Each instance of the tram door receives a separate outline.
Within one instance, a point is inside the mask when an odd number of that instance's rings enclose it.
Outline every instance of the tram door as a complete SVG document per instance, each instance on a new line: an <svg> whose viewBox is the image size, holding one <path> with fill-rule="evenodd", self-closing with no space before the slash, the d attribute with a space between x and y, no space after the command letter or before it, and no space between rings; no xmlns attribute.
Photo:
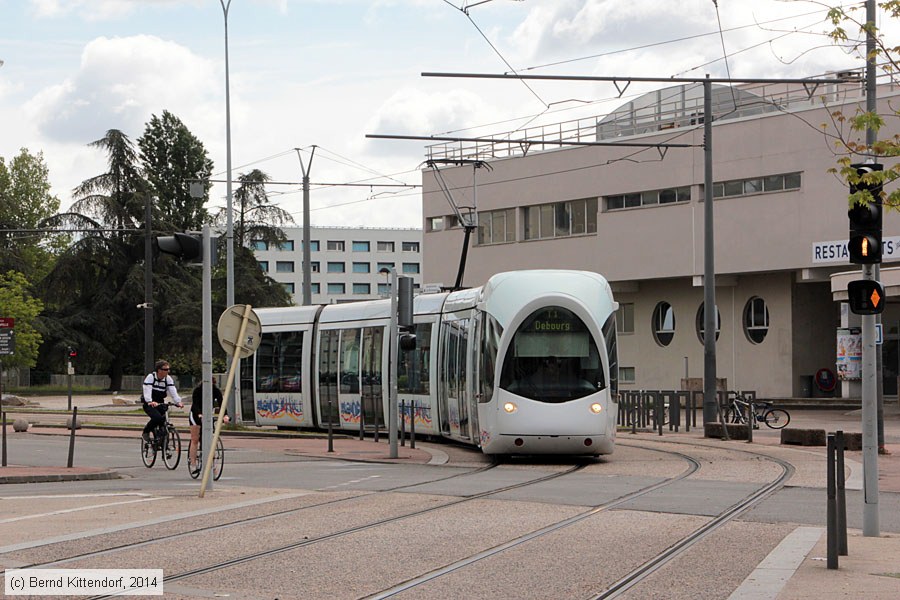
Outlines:
<svg viewBox="0 0 900 600"><path fill-rule="evenodd" d="M318 396L319 406L319 424L323 426L330 422L334 427L340 427L338 396L338 370L339 330L326 330L321 332L320 337L319 364L319 392Z"/></svg>
<svg viewBox="0 0 900 600"><path fill-rule="evenodd" d="M469 410L469 364L468 357L470 320L466 318L447 320L442 323L442 344L440 376L440 413L442 433L471 440Z"/></svg>
<svg viewBox="0 0 900 600"><path fill-rule="evenodd" d="M382 368L384 328L380 327L362 329L362 351L360 360L361 380L361 403L366 425L373 427L377 424L379 428L384 429L383 387Z"/></svg>

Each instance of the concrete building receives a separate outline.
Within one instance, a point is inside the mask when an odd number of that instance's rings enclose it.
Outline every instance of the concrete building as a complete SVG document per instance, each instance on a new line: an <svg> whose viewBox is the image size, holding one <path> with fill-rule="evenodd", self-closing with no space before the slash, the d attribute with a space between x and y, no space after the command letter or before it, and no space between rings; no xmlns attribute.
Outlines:
<svg viewBox="0 0 900 600"><path fill-rule="evenodd" d="M453 282L463 236L460 217L449 209L439 178L463 206L477 197L477 206L460 214L477 222L463 285L478 286L494 273L507 270L546 268L587 269L607 276L621 305L618 318L621 385L626 389L679 389L683 377L703 378L704 144L702 86L678 85L639 96L608 115L508 134L529 143L451 143L429 147L429 158L440 160L440 179L432 168L423 172L424 270L427 282ZM756 390L762 398L859 394L854 369L860 361L846 352L855 332L838 330L859 325L859 317L848 313L839 286L832 292L832 276L860 269L846 260L848 189L829 169L836 167L838 135L864 142L866 134L852 131L832 115L837 109L850 116L866 106L861 75L858 82L811 86L772 84L741 87L713 86L713 173L717 332L717 374L729 389ZM897 394L899 306L890 297L883 318L884 394ZM557 149L539 144L543 139L659 144L668 142L692 145L688 148L586 146ZM900 215L889 211L884 218L887 264L900 258ZM894 112L900 90L890 86L878 87L880 113ZM883 139L898 134L896 122L890 122L878 135ZM473 169L472 160L486 161L491 169ZM829 389L841 373L848 379Z"/></svg>
<svg viewBox="0 0 900 600"><path fill-rule="evenodd" d="M388 297L390 278L380 271L388 267L396 268L397 274L413 277L414 289L418 289L422 281L421 253L422 231L418 229L311 227L311 299L314 304L339 303ZM303 228L283 228L288 240L279 248L270 248L263 242L254 243L255 255L263 271L282 284L293 295L295 304L302 305L303 251Z"/></svg>

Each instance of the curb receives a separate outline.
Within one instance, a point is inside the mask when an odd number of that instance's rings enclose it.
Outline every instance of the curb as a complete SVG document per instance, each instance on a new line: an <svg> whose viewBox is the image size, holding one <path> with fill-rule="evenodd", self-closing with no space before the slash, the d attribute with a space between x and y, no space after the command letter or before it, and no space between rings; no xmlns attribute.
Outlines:
<svg viewBox="0 0 900 600"><path fill-rule="evenodd" d="M90 473L53 473L22 475L0 475L0 485L7 484L40 483L72 481L105 480L124 479L117 471L106 471Z"/></svg>

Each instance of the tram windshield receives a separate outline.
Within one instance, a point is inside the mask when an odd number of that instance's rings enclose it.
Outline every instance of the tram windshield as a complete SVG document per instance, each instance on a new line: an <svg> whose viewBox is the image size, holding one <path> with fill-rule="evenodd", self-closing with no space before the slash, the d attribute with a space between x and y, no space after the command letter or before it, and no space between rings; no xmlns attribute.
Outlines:
<svg viewBox="0 0 900 600"><path fill-rule="evenodd" d="M501 374L500 387L512 393L534 400L551 403L560 403L586 396L606 388L599 352L594 339L584 322L572 312L560 307L548 307L539 310L529 316L517 330L505 357Z"/></svg>

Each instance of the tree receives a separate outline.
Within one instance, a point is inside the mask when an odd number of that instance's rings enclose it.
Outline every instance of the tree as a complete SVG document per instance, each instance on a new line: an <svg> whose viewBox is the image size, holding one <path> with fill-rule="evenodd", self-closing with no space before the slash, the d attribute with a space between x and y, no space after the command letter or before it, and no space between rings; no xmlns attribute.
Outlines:
<svg viewBox="0 0 900 600"><path fill-rule="evenodd" d="M33 367L36 363L40 346L42 342L42 336L36 328L37 317L43 309L43 303L38 299L33 297L31 291L31 285L23 274L15 271L8 271L5 275L0 273L0 316L15 319L15 347L13 355L3 356L3 365L17 367Z"/></svg>
<svg viewBox="0 0 900 600"><path fill-rule="evenodd" d="M25 147L8 165L0 156L0 230L24 230L20 232L0 232L0 273L11 269L27 274L32 283L39 281L48 271L53 262L53 255L68 243L68 238L56 236L49 237L33 232L43 220L59 210L59 200L50 193L49 170L44 161L42 153L32 154Z"/></svg>
<svg viewBox="0 0 900 600"><path fill-rule="evenodd" d="M240 186L234 191L234 200L237 213L233 223L235 239L235 294L237 302L250 304L254 306L286 306L291 304L291 297L283 287L265 274L259 267L252 250L254 243L259 241L271 245L278 245L286 241L287 237L279 227L294 224L293 218L288 212L269 202L265 188L265 184L269 179L268 175L257 169L248 173L239 175ZM221 209L217 216L217 224L224 228L226 209Z"/></svg>
<svg viewBox="0 0 900 600"><path fill-rule="evenodd" d="M155 229L181 231L198 230L210 219L204 205L211 187L209 179L213 166L201 141L193 135L179 118L164 109L161 117L152 116L138 142L143 172L151 186L156 197L157 214L154 218ZM190 191L192 181L203 186L203 198L193 198Z"/></svg>
<svg viewBox="0 0 900 600"><path fill-rule="evenodd" d="M894 134L884 139L879 139L870 145L865 141L866 133L870 129L877 134L883 129L889 119L896 119L900 114L900 109L892 107L889 114L883 115L858 107L854 115L845 115L839 110L831 114L839 133L836 142L839 166L828 170L832 173L838 173L848 185L855 185L861 182L872 184L878 183L885 184L900 178L900 162L889 163L886 159L900 156L900 135ZM866 21L866 6L858 4L848 7L830 7L827 16L834 28L829 35L837 43L843 45L866 61L873 61L883 74L894 75L898 70L897 56L900 52L900 46L890 46L874 23ZM884 165L884 170L867 174L861 179L856 168L850 166L869 158ZM900 189L884 190L881 200L886 209L900 210ZM888 0L877 5L892 18L900 18L900 0ZM864 204L873 199L868 191L863 190L848 197L850 205L860 202ZM852 40L847 27L860 33L858 38ZM849 126L850 134L846 136L839 130L845 124ZM870 54L867 46L869 38L874 42L874 48Z"/></svg>
<svg viewBox="0 0 900 600"><path fill-rule="evenodd" d="M55 362L55 347L62 343L78 346L82 364L88 372L104 372L110 376L112 389L120 389L122 374L141 368L143 341L142 315L137 305L143 302L144 278L143 252L135 252L141 241L135 234L141 234L149 186L141 175L133 145L128 136L113 128L102 138L89 145L107 151L109 168L107 172L85 180L73 192L76 198L71 211L55 215L45 220L46 225L58 227L77 227L81 234L61 256L40 286L40 293L48 309L43 320L46 337L52 342L41 352L41 362L51 369Z"/></svg>

